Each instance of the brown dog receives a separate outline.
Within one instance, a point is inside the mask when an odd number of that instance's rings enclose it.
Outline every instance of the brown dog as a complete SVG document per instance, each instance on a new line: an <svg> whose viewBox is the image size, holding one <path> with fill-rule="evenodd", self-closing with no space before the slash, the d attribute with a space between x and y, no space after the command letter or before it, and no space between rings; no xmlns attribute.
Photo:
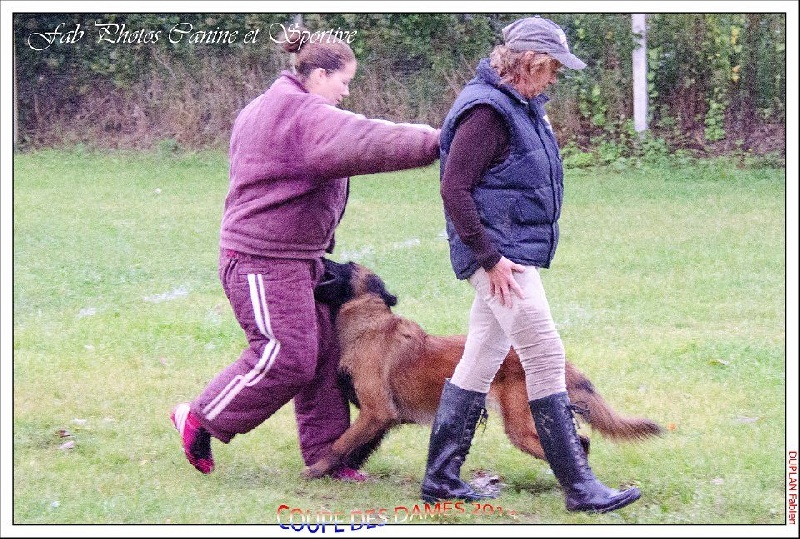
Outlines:
<svg viewBox="0 0 800 539"><path fill-rule="evenodd" d="M445 379L450 377L462 355L466 337L462 335L448 336L430 336L416 323L393 313L390 308L396 304L396 298L388 292L382 280L363 266L326 261L326 280L317 290L317 299L332 306L341 347L340 380L348 397L360 410L358 417L333 445L330 454L305 470L306 477L321 477L342 463L358 469L392 427L406 423L431 424L435 416ZM539 459L546 460L529 408L524 372L518 356L512 348L493 380L487 401L499 409L508 438L519 449ZM648 419L624 417L615 412L595 390L591 382L571 363L566 362L567 390L572 403L588 411L582 416L592 427L609 438L620 440L641 439L660 434L661 427ZM584 447L588 450L588 438L582 437Z"/></svg>

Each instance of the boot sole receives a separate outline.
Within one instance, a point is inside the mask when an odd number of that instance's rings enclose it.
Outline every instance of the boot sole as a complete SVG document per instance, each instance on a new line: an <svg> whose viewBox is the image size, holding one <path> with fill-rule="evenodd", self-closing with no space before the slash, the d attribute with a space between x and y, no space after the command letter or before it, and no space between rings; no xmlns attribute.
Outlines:
<svg viewBox="0 0 800 539"><path fill-rule="evenodd" d="M421 497L424 502L431 503L435 503L447 500L461 500L467 502L474 502L484 500L493 499L496 497L490 496L483 496L479 495L471 496L461 496L441 497L437 497L432 495L428 495L423 493Z"/></svg>
<svg viewBox="0 0 800 539"><path fill-rule="evenodd" d="M638 500L641 496L641 492L638 488L634 487L622 492L626 496L621 497L613 503L607 506L602 507L590 506L580 506L573 508L568 508L568 510L572 512L583 511L601 514L616 510L626 506Z"/></svg>

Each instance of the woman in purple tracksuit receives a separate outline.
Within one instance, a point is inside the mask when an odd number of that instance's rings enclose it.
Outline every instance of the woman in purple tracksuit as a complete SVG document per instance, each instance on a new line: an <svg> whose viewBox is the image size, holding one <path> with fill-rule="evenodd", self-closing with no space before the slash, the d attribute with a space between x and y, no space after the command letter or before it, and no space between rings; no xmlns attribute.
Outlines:
<svg viewBox="0 0 800 539"><path fill-rule="evenodd" d="M333 249L335 229L341 218L347 201L349 176L391 171L429 165L439 157L438 131L427 125L398 124L367 118L338 108L358 65L348 43L330 38L315 43L286 40L283 50L296 53L296 74L286 72L240 112L233 127L230 148L230 184L221 225L219 277L249 344L240 357L216 376L195 400L177 405L170 416L180 434L187 460L202 473L210 473L214 466L211 448L211 437L227 443L235 436L257 427L293 398L302 454L307 467L323 457L349 424L349 406L337 384L338 350L328 308L315 303L313 292L323 273L322 256ZM331 472L336 479L363 480L361 472L344 467Z"/></svg>

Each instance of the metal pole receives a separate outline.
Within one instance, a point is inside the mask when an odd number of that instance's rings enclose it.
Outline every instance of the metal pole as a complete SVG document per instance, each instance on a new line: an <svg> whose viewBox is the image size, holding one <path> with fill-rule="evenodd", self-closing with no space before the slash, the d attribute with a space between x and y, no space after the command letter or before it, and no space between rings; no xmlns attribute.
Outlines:
<svg viewBox="0 0 800 539"><path fill-rule="evenodd" d="M638 46L633 52L632 56L633 80L633 104L634 126L636 132L643 136L647 129L648 103L648 96L646 34L646 14L632 14L632 32L639 35L636 39Z"/></svg>

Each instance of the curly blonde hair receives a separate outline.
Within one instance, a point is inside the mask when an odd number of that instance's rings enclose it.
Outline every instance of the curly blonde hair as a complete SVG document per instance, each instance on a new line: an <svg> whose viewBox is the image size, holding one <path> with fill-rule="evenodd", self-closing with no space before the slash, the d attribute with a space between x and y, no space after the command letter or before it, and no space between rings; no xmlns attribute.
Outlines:
<svg viewBox="0 0 800 539"><path fill-rule="evenodd" d="M503 83L515 86L528 77L535 67L542 65L549 67L562 64L559 61L545 53L541 53L532 51L515 51L504 45L499 45L494 48L490 55L490 66L498 73Z"/></svg>

